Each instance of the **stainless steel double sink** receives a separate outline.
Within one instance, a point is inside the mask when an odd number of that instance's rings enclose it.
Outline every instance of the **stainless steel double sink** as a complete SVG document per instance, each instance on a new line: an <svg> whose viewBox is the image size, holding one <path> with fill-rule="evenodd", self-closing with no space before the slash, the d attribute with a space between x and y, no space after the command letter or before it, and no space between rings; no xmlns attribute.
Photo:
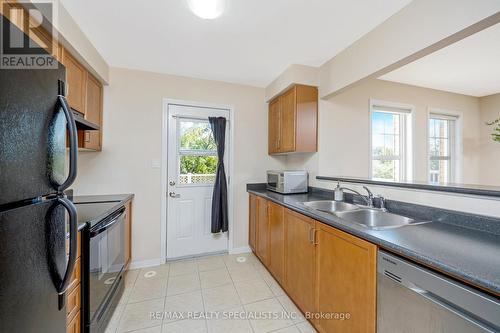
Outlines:
<svg viewBox="0 0 500 333"><path fill-rule="evenodd" d="M380 230L404 227L405 226L416 225L431 222L429 221L420 221L400 215L394 214L381 209L366 207L348 203L342 202L324 200L322 201L310 201L301 203L305 206L311 209L332 214L348 222L352 222L373 230Z"/></svg>

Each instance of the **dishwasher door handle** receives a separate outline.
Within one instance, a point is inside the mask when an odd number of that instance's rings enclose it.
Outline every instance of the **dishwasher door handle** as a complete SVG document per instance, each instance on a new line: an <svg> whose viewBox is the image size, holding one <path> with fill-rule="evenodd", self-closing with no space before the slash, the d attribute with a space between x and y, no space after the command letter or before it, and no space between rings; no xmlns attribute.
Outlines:
<svg viewBox="0 0 500 333"><path fill-rule="evenodd" d="M498 331L487 324L477 319L459 307L447 302L439 297L425 290L410 282L406 282L406 287L416 293L433 303L455 314L461 318L482 329L488 332L493 333L497 333Z"/></svg>

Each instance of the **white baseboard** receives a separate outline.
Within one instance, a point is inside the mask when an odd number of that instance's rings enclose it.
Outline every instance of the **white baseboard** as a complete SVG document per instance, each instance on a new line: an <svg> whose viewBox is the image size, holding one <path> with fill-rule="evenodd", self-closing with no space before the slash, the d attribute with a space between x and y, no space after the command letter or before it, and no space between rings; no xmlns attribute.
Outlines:
<svg viewBox="0 0 500 333"><path fill-rule="evenodd" d="M161 258L157 258L155 259L151 259L140 261L132 261L129 266L129 269L137 269L147 267L156 266L161 264L165 262Z"/></svg>
<svg viewBox="0 0 500 333"><path fill-rule="evenodd" d="M245 247L240 247L231 249L229 252L229 254L237 254L248 253L252 252L251 248L248 246L243 246Z"/></svg>
<svg viewBox="0 0 500 333"><path fill-rule="evenodd" d="M166 263L166 260L161 258L154 258L156 259L151 259L139 261L132 261L130 264L128 269L138 269L148 267L155 266ZM228 251L230 255L231 254L240 254L253 252L249 246L244 246L242 247L234 248ZM178 259L186 259L184 258L175 258ZM203 255L207 255L209 254L205 254Z"/></svg>

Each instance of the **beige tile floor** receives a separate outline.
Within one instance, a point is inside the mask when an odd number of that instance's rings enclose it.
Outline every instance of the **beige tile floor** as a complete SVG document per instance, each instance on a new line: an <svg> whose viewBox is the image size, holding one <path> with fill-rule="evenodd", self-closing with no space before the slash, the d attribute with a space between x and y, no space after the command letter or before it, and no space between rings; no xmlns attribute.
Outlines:
<svg viewBox="0 0 500 333"><path fill-rule="evenodd" d="M203 257L178 261L158 266L129 271L125 278L125 290L121 300L108 326L106 333L132 332L137 333L199 333L208 332L212 333L239 332L261 333L268 332L285 333L316 332L303 316L274 279L253 254L243 254L239 255L223 255ZM189 313L211 315L214 317L196 318L188 317ZM278 318L255 318L270 313L274 315L287 314ZM151 317L152 311L159 314L155 319ZM245 262L238 262L238 257L245 257ZM231 313L233 317L221 317Z"/></svg>

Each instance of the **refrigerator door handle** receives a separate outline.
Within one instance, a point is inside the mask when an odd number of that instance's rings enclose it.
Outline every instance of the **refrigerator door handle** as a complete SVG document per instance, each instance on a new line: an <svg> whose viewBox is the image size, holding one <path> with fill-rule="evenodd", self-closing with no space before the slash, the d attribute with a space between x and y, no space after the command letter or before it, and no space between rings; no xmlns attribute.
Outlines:
<svg viewBox="0 0 500 333"><path fill-rule="evenodd" d="M69 215L69 256L67 265L65 273L63 278L59 286L57 286L57 292L61 295L65 293L70 281L73 270L76 262L77 246L77 214L76 209L72 202L65 198L58 198L58 203L64 206L67 211Z"/></svg>
<svg viewBox="0 0 500 333"><path fill-rule="evenodd" d="M58 103L61 107L63 111L67 121L67 126L69 133L69 170L67 178L62 184L58 186L58 191L61 192L69 188L76 178L77 173L78 143L78 136L77 132L76 125L73 114L66 99L63 95L58 95Z"/></svg>

